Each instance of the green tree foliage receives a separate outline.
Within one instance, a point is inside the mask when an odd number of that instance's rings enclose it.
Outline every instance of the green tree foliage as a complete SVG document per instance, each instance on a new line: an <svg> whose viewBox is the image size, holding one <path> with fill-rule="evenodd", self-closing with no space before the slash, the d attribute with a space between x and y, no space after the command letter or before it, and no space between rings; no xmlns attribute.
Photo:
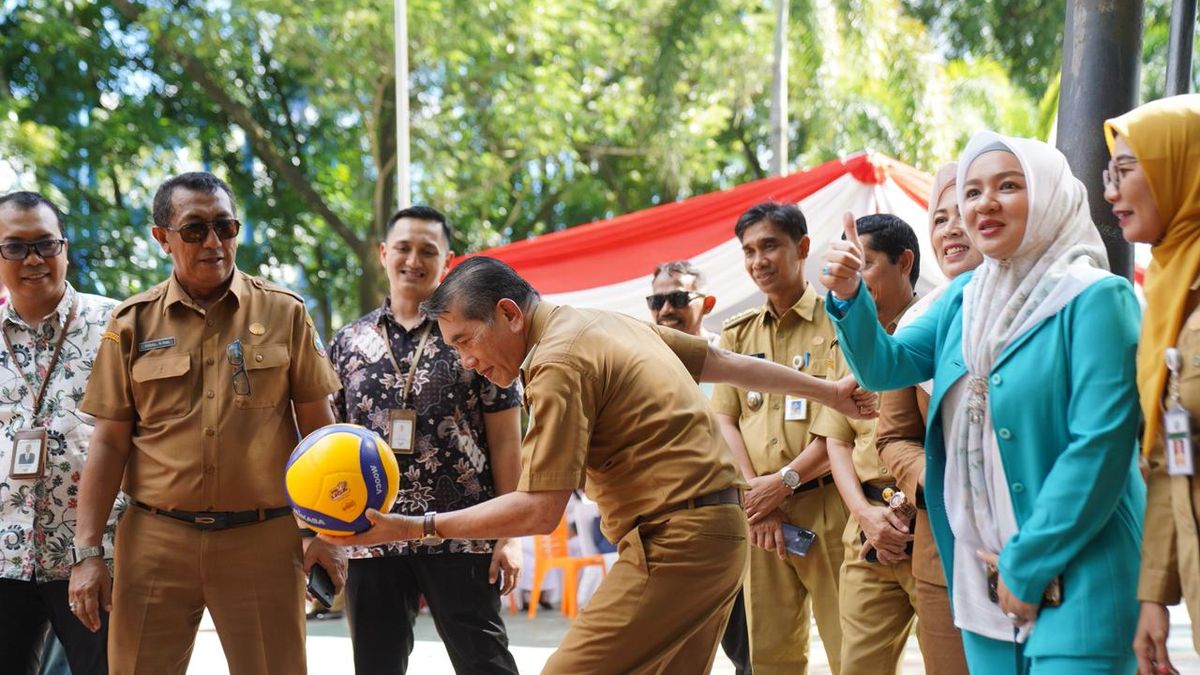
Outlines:
<svg viewBox="0 0 1200 675"><path fill-rule="evenodd" d="M375 251L395 202L394 74L391 0L7 0L0 4L0 153L16 178L0 188L37 186L69 205L75 283L121 298L163 278L168 264L148 236L152 192L166 175L207 167L232 183L247 227L238 253L241 268L282 281L307 296L325 332L379 303L384 285ZM456 227L455 249L474 250L761 178L767 156L773 11L765 0L410 0L409 9L413 199L446 210ZM982 126L1027 135L1043 128L1038 105L1052 69L1036 59L1016 65L1007 37L985 37L982 50L963 38L981 21L1006 18L990 9L969 19L930 11L920 0L790 0L789 153L794 169L863 149L878 150L928 169L953 156L970 133ZM1035 47L1055 53L1037 32Z"/></svg>

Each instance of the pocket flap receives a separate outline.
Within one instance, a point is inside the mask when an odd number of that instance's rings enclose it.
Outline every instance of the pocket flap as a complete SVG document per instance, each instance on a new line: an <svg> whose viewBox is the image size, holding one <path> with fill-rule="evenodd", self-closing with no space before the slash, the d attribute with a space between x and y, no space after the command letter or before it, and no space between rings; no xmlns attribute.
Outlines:
<svg viewBox="0 0 1200 675"><path fill-rule="evenodd" d="M136 383L181 376L187 373L190 368L190 354L171 356L162 356L140 359L133 365L131 373L132 378Z"/></svg>
<svg viewBox="0 0 1200 675"><path fill-rule="evenodd" d="M245 366L247 370L252 370L278 367L287 365L290 360L287 344L264 344L262 345L245 345Z"/></svg>

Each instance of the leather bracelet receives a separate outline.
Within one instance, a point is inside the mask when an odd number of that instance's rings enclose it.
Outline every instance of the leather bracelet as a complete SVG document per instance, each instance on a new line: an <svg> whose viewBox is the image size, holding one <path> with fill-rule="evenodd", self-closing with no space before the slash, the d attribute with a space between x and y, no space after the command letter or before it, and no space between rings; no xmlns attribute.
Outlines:
<svg viewBox="0 0 1200 675"><path fill-rule="evenodd" d="M436 524L435 520L437 513L436 511L429 511L424 514L423 525L423 534L422 543L429 545L437 545L442 543L444 539L438 535L436 528Z"/></svg>

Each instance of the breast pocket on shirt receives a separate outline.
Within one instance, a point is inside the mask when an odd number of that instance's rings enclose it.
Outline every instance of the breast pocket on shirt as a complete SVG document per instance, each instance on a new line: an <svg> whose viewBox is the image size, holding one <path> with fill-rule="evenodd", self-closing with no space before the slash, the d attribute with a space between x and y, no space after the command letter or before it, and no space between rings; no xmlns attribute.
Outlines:
<svg viewBox="0 0 1200 675"><path fill-rule="evenodd" d="M151 421L181 417L190 410L192 385L189 375L190 369L190 354L145 357L135 362L131 371L132 387L138 414L141 419Z"/></svg>
<svg viewBox="0 0 1200 675"><path fill-rule="evenodd" d="M280 404L287 396L289 390L288 366L291 362L287 343L246 345L245 352L245 366L250 384L250 392L248 396L235 395L235 407L247 409L273 407Z"/></svg>

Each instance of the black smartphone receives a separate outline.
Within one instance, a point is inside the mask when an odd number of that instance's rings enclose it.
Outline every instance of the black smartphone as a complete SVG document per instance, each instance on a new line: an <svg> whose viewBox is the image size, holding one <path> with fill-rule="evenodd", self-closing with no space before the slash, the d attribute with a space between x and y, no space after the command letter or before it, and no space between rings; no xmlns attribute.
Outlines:
<svg viewBox="0 0 1200 675"><path fill-rule="evenodd" d="M307 581L307 591L312 597L326 609L330 609L333 603L335 594L333 582L326 570L319 564L314 564L310 570Z"/></svg>
<svg viewBox="0 0 1200 675"><path fill-rule="evenodd" d="M781 525L786 548L789 553L802 557L805 557L816 537L816 533L808 529L787 523Z"/></svg>

